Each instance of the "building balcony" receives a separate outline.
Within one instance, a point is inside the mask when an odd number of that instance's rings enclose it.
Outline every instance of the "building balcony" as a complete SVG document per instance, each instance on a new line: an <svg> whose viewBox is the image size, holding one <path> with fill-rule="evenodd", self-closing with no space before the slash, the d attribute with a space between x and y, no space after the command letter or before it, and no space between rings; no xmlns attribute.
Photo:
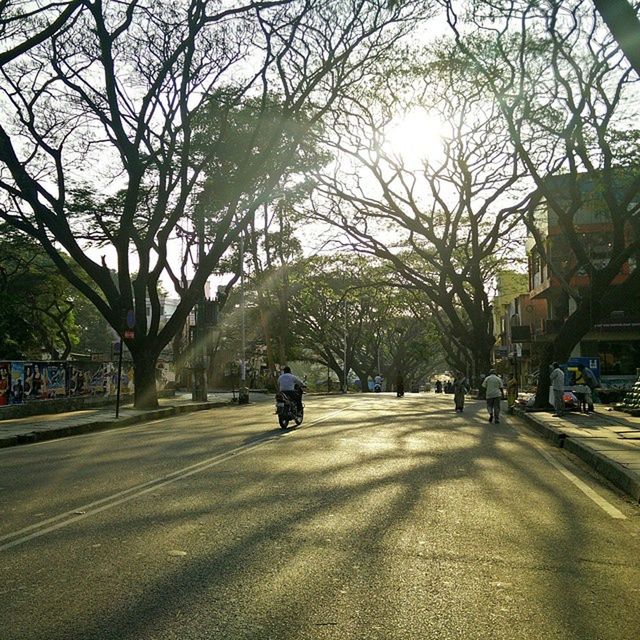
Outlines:
<svg viewBox="0 0 640 640"><path fill-rule="evenodd" d="M542 339L554 336L559 332L565 321L564 319L542 319L537 322L533 329L533 334L536 339Z"/></svg>
<svg viewBox="0 0 640 640"><path fill-rule="evenodd" d="M614 311L608 317L603 319L599 322L594 324L593 329L600 331L616 331L628 329L629 330L636 330L640 329L640 313L636 312Z"/></svg>

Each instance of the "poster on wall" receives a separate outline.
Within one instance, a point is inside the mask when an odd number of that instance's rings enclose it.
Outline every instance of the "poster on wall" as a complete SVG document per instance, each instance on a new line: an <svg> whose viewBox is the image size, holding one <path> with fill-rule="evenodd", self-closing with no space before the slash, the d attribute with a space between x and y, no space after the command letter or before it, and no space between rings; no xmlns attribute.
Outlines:
<svg viewBox="0 0 640 640"><path fill-rule="evenodd" d="M44 382L43 397L50 399L65 397L67 394L67 377L66 364L63 362L48 362L42 364Z"/></svg>
<svg viewBox="0 0 640 640"><path fill-rule="evenodd" d="M7 406L10 402L11 387L10 376L10 362L0 362L0 406Z"/></svg>
<svg viewBox="0 0 640 640"><path fill-rule="evenodd" d="M24 400L24 363L20 362L12 362L10 370L10 381L11 387L10 404L21 404Z"/></svg>
<svg viewBox="0 0 640 640"><path fill-rule="evenodd" d="M23 377L24 383L24 401L41 400L47 398L47 383L45 371L47 362L24 362L24 373Z"/></svg>
<svg viewBox="0 0 640 640"><path fill-rule="evenodd" d="M90 388L87 382L88 378L89 378L87 366L80 363L69 364L67 379L68 379L68 390L70 396L88 395L90 392Z"/></svg>
<svg viewBox="0 0 640 640"><path fill-rule="evenodd" d="M106 397L110 395L112 386L111 379L112 376L111 371L112 367L111 363L103 363L92 369L88 377L88 386L92 395L102 395Z"/></svg>

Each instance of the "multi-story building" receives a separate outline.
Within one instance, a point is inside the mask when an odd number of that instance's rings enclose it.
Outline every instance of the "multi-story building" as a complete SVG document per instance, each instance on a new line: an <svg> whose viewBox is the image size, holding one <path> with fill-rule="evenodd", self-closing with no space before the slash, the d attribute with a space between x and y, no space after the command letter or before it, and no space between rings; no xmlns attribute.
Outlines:
<svg viewBox="0 0 640 640"><path fill-rule="evenodd" d="M545 201L541 201L536 212L537 228L544 245L543 253L532 239L527 242L528 270L528 293L515 299L511 321L511 342L522 345L524 369L534 373L538 365L536 361L536 346L553 339L567 318L578 307L571 293L578 295L589 283L589 277L584 269L578 267L554 212ZM625 310L614 311L606 318L594 323L592 329L574 348L572 357L599 358L600 373L604 385L615 387L632 383L640 366L640 303L633 311ZM592 263L597 267L608 262L611 250L610 239L611 222L603 203L601 192L586 176L577 182L580 192L580 205L575 211L573 222ZM549 184L559 198L568 201L571 182L567 176L549 178ZM610 286L616 286L626 279L632 265L626 264ZM567 286L563 286L558 274L562 275ZM521 342L513 338L514 329Z"/></svg>

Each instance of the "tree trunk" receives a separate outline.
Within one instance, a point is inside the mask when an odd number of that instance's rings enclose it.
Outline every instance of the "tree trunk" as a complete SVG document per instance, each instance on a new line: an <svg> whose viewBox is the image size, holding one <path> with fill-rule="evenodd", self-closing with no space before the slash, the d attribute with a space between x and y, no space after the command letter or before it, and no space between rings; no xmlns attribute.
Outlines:
<svg viewBox="0 0 640 640"><path fill-rule="evenodd" d="M591 329L592 323L591 317L580 308L565 321L555 339L546 346L541 355L536 396L534 406L538 408L547 408L549 404L550 370L550 365L554 362L561 364L566 363L570 356L573 349Z"/></svg>
<svg viewBox="0 0 640 640"><path fill-rule="evenodd" d="M360 369L354 366L353 369L359 379L361 383L361 392L369 392L368 385L368 379L365 373Z"/></svg>
<svg viewBox="0 0 640 640"><path fill-rule="evenodd" d="M134 369L134 405L136 409L154 409L158 407L158 400L156 384L156 365L157 357L151 355L147 349L141 348L134 348L132 354Z"/></svg>
<svg viewBox="0 0 640 640"><path fill-rule="evenodd" d="M491 362L491 347L482 346L473 350L473 366L477 376L476 380L471 380L472 384L477 385L478 393L478 398L484 399L485 395L485 390L482 386L483 379L487 376L492 367Z"/></svg>

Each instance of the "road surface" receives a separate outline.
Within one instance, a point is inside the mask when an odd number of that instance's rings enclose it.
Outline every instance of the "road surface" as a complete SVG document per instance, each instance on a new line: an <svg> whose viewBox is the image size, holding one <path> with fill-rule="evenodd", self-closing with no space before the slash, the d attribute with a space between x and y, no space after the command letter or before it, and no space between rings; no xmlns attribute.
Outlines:
<svg viewBox="0 0 640 640"><path fill-rule="evenodd" d="M388 393L307 398L305 421L296 431L280 431L270 402L212 410L115 430L0 450L0 639L5 640L63 640L346 639L639 640L640 631L640 509L602 483L576 461L530 434L517 419L506 415L498 426L487 423L483 402L470 400L463 414L454 414L452 396L422 393L398 399Z"/></svg>

